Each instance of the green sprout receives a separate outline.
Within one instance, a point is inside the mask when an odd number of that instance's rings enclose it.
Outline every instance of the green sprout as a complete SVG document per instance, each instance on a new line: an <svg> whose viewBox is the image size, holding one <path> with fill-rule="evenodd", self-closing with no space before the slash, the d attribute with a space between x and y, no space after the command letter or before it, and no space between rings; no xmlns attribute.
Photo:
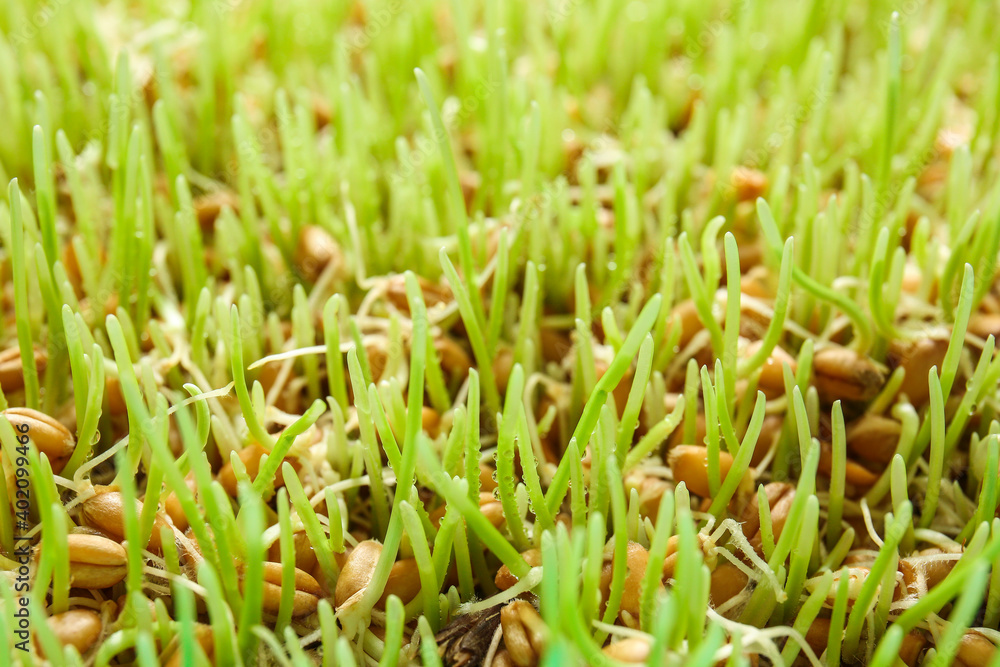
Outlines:
<svg viewBox="0 0 1000 667"><path fill-rule="evenodd" d="M5 621L0 651L12 665L535 665L966 664L1000 665L1000 372L997 279L1000 226L995 157L1000 121L1000 70L989 3L846 6L787 2L526 3L260 0L175 7L13 0L0 8L0 94L8 114L0 142L0 263L4 284L0 322L0 505L0 614L30 613L27 645ZM18 587L23 546L31 551L29 587Z"/></svg>

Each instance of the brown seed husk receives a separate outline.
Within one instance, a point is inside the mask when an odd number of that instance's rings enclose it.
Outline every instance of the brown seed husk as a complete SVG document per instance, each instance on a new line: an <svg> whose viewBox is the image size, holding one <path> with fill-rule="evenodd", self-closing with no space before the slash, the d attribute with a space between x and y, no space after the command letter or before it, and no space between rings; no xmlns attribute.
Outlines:
<svg viewBox="0 0 1000 667"><path fill-rule="evenodd" d="M121 387L119 379L115 376L107 376L105 382L105 395L107 402L109 413L115 417L127 414L127 405Z"/></svg>
<svg viewBox="0 0 1000 667"><path fill-rule="evenodd" d="M211 665L214 657L214 635L211 627L201 623L195 625L194 630L194 635L195 643L201 648ZM160 655L161 664L165 667L182 667L182 655L178 638L174 637Z"/></svg>
<svg viewBox="0 0 1000 667"><path fill-rule="evenodd" d="M318 605L319 597L323 595L322 589L314 578L306 572L296 568L294 572L294 588L292 610L292 617L298 617L305 616L315 611ZM282 594L282 563L265 562L263 569L263 591L262 608L268 613L276 616L279 612Z"/></svg>
<svg viewBox="0 0 1000 667"><path fill-rule="evenodd" d="M178 498L176 492L171 492L166 498L163 503L165 511L179 530L186 531L189 526L189 521L185 514ZM193 473L189 473L185 479L185 483L191 492L197 497L197 485Z"/></svg>
<svg viewBox="0 0 1000 667"><path fill-rule="evenodd" d="M711 575L710 598L713 606L718 607L735 597L744 590L749 580L746 574L733 564L728 562L719 564L713 571Z"/></svg>
<svg viewBox="0 0 1000 667"><path fill-rule="evenodd" d="M793 485L783 482L772 482L764 486L771 516L773 535L776 541L779 538L795 495L795 489ZM757 495L755 493L750 499L741 516L744 534L755 548L759 547L762 539L759 532L760 524L760 515Z"/></svg>
<svg viewBox="0 0 1000 667"><path fill-rule="evenodd" d="M970 316L967 328L968 332L985 339L991 334L996 338L1000 338L1000 314L996 313L976 313Z"/></svg>
<svg viewBox="0 0 1000 667"><path fill-rule="evenodd" d="M837 346L829 346L815 352L813 362L815 384L822 400L828 403L838 400L857 401L866 401L875 397L884 383L884 371L868 357L863 357L848 348Z"/></svg>
<svg viewBox="0 0 1000 667"><path fill-rule="evenodd" d="M943 580L952 570L958 561L954 559L942 559L938 557L945 552L932 548L920 553L899 559L898 570L902 575L907 594L918 596L924 595Z"/></svg>
<svg viewBox="0 0 1000 667"><path fill-rule="evenodd" d="M806 642L809 646L817 655L821 655L826 650L829 639L830 619L824 618L816 618L807 630L805 637Z"/></svg>
<svg viewBox="0 0 1000 667"><path fill-rule="evenodd" d="M633 489L638 493L641 515L649 518L655 525L658 515L659 505L663 494L669 490L669 484L662 478L646 474L640 469L634 469L625 476L625 492L630 495Z"/></svg>
<svg viewBox="0 0 1000 667"><path fill-rule="evenodd" d="M490 667L515 667L515 664L508 651L504 648L497 650Z"/></svg>
<svg viewBox="0 0 1000 667"><path fill-rule="evenodd" d="M636 619L639 617L641 586L647 567L649 555L648 551L638 543L629 541L627 545L626 558L626 573L622 595L619 602L619 616L626 612ZM610 589L613 573L613 556L609 556L605 561L601 572L600 585L602 600L608 601L610 593Z"/></svg>
<svg viewBox="0 0 1000 667"><path fill-rule="evenodd" d="M28 435L40 452L45 454L53 465L55 473L55 462L61 459L65 459L72 455L75 448L75 439L70 431L61 423L49 415L30 408L22 407L11 407L0 413L7 418L15 429L15 433Z"/></svg>
<svg viewBox="0 0 1000 667"><path fill-rule="evenodd" d="M535 667L545 647L545 625L538 613L529 602L522 600L516 600L502 608L500 617L504 643L511 658L518 667Z"/></svg>
<svg viewBox="0 0 1000 667"><path fill-rule="evenodd" d="M24 373L19 346L14 346L0 352L0 386L5 394L24 388ZM42 348L34 347L33 352L36 367L39 375L43 373L47 364L47 354Z"/></svg>
<svg viewBox="0 0 1000 667"><path fill-rule="evenodd" d="M238 456L246 468L246 473L251 482L255 481L260 469L261 458L268 452L261 445L254 443L240 450ZM236 497L238 493L238 485L235 472L231 463L227 462L219 472L217 477L219 482L231 497ZM285 486L281 467L279 467L275 475L274 485L276 489ZM295 468L297 463L290 461Z"/></svg>
<svg viewBox="0 0 1000 667"><path fill-rule="evenodd" d="M397 595L405 606L419 594L421 586L418 569L415 559L411 558L395 562L392 567L383 592L376 606L384 609L387 600L390 595Z"/></svg>
<svg viewBox="0 0 1000 667"><path fill-rule="evenodd" d="M440 361L442 369L452 378L465 378L472 367L472 359L462 346L452 338L445 336L440 336L434 340L434 347Z"/></svg>
<svg viewBox="0 0 1000 667"><path fill-rule="evenodd" d="M957 667L982 667L989 664L999 649L996 645L980 633L973 630L965 633L960 640L958 651L953 664Z"/></svg>
<svg viewBox="0 0 1000 667"><path fill-rule="evenodd" d="M668 455L668 464L673 472L675 483L684 482L690 492L706 498L711 497L708 474L708 451L707 447L692 445L681 445L672 449ZM724 482L733 464L733 457L726 452L719 451L719 483ZM752 477L749 470L743 474L735 497L748 494L752 486Z"/></svg>
<svg viewBox="0 0 1000 667"><path fill-rule="evenodd" d="M638 637L629 637L612 643L602 649L603 654L613 660L628 664L644 665L649 658L651 651L651 647L649 643L646 639Z"/></svg>
<svg viewBox="0 0 1000 667"><path fill-rule="evenodd" d="M865 415L853 423L847 430L846 436L848 449L860 459L875 463L886 464L890 463L895 453L902 428L901 424L893 419L878 415Z"/></svg>
<svg viewBox="0 0 1000 667"><path fill-rule="evenodd" d="M730 184L734 190L737 201L753 201L762 196L766 192L768 184L767 174L757 169L745 166L738 166L732 172L730 178Z"/></svg>
<svg viewBox="0 0 1000 667"><path fill-rule="evenodd" d="M452 300L451 290L447 286L432 282L418 275L417 280L420 287L425 305L428 310ZM406 294L405 277L400 274L388 278L386 289L386 296L393 305L402 312L409 313L409 304Z"/></svg>
<svg viewBox="0 0 1000 667"><path fill-rule="evenodd" d="M310 282L315 282L320 275L330 264L334 264L334 271L341 271L345 263L342 249L335 239L324 229L316 225L307 225L302 228L296 245L294 258L296 267L302 276Z"/></svg>
<svg viewBox="0 0 1000 667"><path fill-rule="evenodd" d="M123 565L119 566L105 566L82 563L70 563L70 583L71 587L97 590L109 588L121 582L127 574L127 567Z"/></svg>
<svg viewBox="0 0 1000 667"><path fill-rule="evenodd" d="M110 566L125 565L127 561L127 553L124 547L120 544L102 536L82 533L72 533L67 536L68 555L71 562Z"/></svg>
<svg viewBox="0 0 1000 667"><path fill-rule="evenodd" d="M668 541L662 571L662 581L666 582L674 577L677 561L679 556L678 551L680 543L679 535L672 535ZM714 544L709 537L703 534L697 534L698 545L702 552L703 561L712 570L716 565L718 556L713 551Z"/></svg>
<svg viewBox="0 0 1000 667"><path fill-rule="evenodd" d="M501 392L505 392L513 366L514 360L514 350L508 346L499 345L491 365L493 374L498 388Z"/></svg>
<svg viewBox="0 0 1000 667"><path fill-rule="evenodd" d="M121 493L109 487L97 486L95 495L80 504L80 515L84 524L98 530L117 542L121 542L125 540L124 521L124 501ZM144 545L153 551L159 551L161 547L160 529L169 526L163 517L157 514L148 544ZM143 502L135 500L136 515L141 515L143 507Z"/></svg>
<svg viewBox="0 0 1000 667"><path fill-rule="evenodd" d="M761 463L774 444L779 436L784 424L784 419L783 415L774 414L768 415L764 418L759 436L756 443L753 455L751 457L750 466L755 467Z"/></svg>
<svg viewBox="0 0 1000 667"><path fill-rule="evenodd" d="M894 341L889 348L888 361L893 368L902 367L905 373L900 392L905 393L912 404L918 408L926 404L929 399L928 373L932 367L941 368L948 346L948 339L924 338L910 343Z"/></svg>
<svg viewBox="0 0 1000 667"><path fill-rule="evenodd" d="M677 345L683 350L695 335L704 328L693 300L689 299L677 304L673 309L669 317L667 330L669 331L674 327L681 327L681 332Z"/></svg>
<svg viewBox="0 0 1000 667"><path fill-rule="evenodd" d="M225 208L230 208L235 212L239 212L239 198L234 192L227 190L218 190L201 195L194 199L193 204L198 222L203 230L211 230L214 226L215 222Z"/></svg>
<svg viewBox="0 0 1000 667"><path fill-rule="evenodd" d="M293 545L295 557L295 566L299 569L308 572L312 571L317 562L316 554L314 549L305 530L298 530L293 533ZM281 558L280 545L280 540L276 540L270 547L268 551L268 558L274 562L280 562Z"/></svg>
<svg viewBox="0 0 1000 667"><path fill-rule="evenodd" d="M863 489L871 486L878 481L879 475L853 459L847 457L845 468L845 478L848 484L855 488L855 496L858 489ZM818 469L820 473L828 477L832 474L832 446L827 442L821 442L821 451Z"/></svg>
<svg viewBox="0 0 1000 667"><path fill-rule="evenodd" d="M96 535L75 533L67 535L67 550L70 567L70 583L73 587L92 589L102 589L111 587L123 580L127 573L127 552L122 545L110 539Z"/></svg>
<svg viewBox="0 0 1000 667"><path fill-rule="evenodd" d="M773 399L784 395L785 391L783 366L788 364L793 374L797 371L797 363L794 357L781 348L776 346L766 360L761 368L758 383L758 388L763 391L768 399ZM760 343L752 343L747 352L751 357L760 346Z"/></svg>
<svg viewBox="0 0 1000 667"><path fill-rule="evenodd" d="M80 608L68 611L50 616L46 621L49 628L63 646L73 645L81 654L85 654L96 642L101 635L103 626L100 615L93 610Z"/></svg>
<svg viewBox="0 0 1000 667"><path fill-rule="evenodd" d="M514 576L506 565L502 565L497 573L495 577L495 584L501 590L506 590L518 582L518 578ZM542 563L541 553L539 549L530 549L520 554L529 566L534 567L540 566Z"/></svg>
<svg viewBox="0 0 1000 667"><path fill-rule="evenodd" d="M902 645L899 652L899 658L909 667L915 667L918 663L918 658L927 643L927 637L920 630L913 630L904 637Z"/></svg>
<svg viewBox="0 0 1000 667"><path fill-rule="evenodd" d="M338 578L334 594L335 606L338 609L359 599L371 581L383 546L374 540L366 540L359 543L348 555Z"/></svg>

